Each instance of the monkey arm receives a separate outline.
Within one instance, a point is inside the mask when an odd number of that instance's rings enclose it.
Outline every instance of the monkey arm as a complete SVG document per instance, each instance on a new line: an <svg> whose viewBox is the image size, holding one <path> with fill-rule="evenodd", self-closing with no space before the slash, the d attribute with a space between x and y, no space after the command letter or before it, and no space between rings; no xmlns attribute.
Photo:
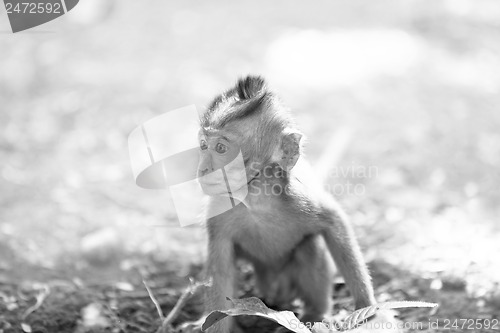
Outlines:
<svg viewBox="0 0 500 333"><path fill-rule="evenodd" d="M215 310L226 309L228 304L226 297L234 298L235 281L234 248L232 240L214 225L208 222L209 232L209 241L207 275L212 278L212 285L207 292L207 310L211 311ZM228 333L232 322L231 318L225 318L208 331L212 333Z"/></svg>
<svg viewBox="0 0 500 333"><path fill-rule="evenodd" d="M337 266L344 278L354 298L356 310L357 309L372 305L376 303L370 276L355 236L342 211L336 210L331 216L329 225L324 230L323 234L330 252Z"/></svg>

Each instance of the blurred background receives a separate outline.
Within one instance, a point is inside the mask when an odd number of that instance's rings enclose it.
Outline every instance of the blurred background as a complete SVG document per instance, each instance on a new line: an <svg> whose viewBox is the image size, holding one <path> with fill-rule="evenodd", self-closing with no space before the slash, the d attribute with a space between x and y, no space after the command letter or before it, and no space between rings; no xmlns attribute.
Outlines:
<svg viewBox="0 0 500 333"><path fill-rule="evenodd" d="M191 104L203 109L215 95L232 86L237 78L246 74L261 74L291 109L307 138L306 152L311 165L328 170L326 183L350 215L366 257L373 271L378 300L400 298L439 301L442 313L487 318L500 310L499 278L500 268L500 111L500 2L493 0L317 1L313 4L296 1L209 2L183 1L81 0L76 8L56 21L12 35L5 10L0 9L0 284L66 279L123 281L132 267L151 261L183 278L205 257L204 229L198 227L180 228L168 191L143 190L135 185L129 162L127 136L136 126L161 113Z"/></svg>

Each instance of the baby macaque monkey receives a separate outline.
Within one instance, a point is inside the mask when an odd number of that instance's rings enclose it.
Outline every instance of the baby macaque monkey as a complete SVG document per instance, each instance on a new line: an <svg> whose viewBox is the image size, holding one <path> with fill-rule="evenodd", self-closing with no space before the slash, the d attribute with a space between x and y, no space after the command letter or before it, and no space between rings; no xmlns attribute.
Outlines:
<svg viewBox="0 0 500 333"><path fill-rule="evenodd" d="M239 80L234 87L216 97L201 118L200 143L200 162L198 170L199 181L205 193L210 195L211 201L208 208L216 203L218 195L228 195L227 182L232 184L231 188L247 186L248 192L243 200L230 197L235 203L234 207L208 219L207 225L209 241L207 271L212 280L212 285L207 294L207 312L229 307L226 297L235 298L235 259L242 258L247 260L254 266L257 287L268 304L286 304L298 296L304 303L304 312L301 317L302 322L321 321L332 309L332 294L333 260L344 278L354 299L356 308L361 308L375 303L370 277L354 234L343 212L331 196L325 191L312 190L294 167L301 156L301 134L297 129L288 113L275 96L269 91L262 77L249 76ZM208 330L213 333L226 333L236 331L230 318L226 318ZM237 157L241 150L244 170L226 166Z"/></svg>

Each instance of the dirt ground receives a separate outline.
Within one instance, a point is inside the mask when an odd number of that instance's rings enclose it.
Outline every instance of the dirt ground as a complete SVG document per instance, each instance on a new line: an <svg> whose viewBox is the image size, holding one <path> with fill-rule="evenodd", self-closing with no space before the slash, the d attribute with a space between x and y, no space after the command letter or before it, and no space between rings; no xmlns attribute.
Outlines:
<svg viewBox="0 0 500 333"><path fill-rule="evenodd" d="M218 1L208 3L148 1L84 1L59 20L24 33L0 35L0 332L155 332L161 323L156 309L143 283L143 279L156 296L164 314L169 313L191 278L200 278L205 251L204 229L199 227L180 228L169 192L138 189L130 170L126 136L142 122L166 111L192 104L202 109L215 94L231 85L237 77L247 73L263 74L292 111L308 139L306 153L313 166L321 166L335 133L345 132L347 145L324 182L350 215L372 275L378 301L415 300L439 303L437 310L400 310L399 317L411 331L444 332L491 332L500 330L485 327L500 319L500 222L500 112L500 4L496 1L319 1L315 5L285 1L241 3ZM343 282L337 280L334 312L352 311L352 303ZM174 325L198 318L202 300L195 296L182 310ZM241 266L240 296L254 295L251 269ZM250 322L249 331L265 332L270 324ZM0 9L1 30L8 30L6 13Z"/></svg>

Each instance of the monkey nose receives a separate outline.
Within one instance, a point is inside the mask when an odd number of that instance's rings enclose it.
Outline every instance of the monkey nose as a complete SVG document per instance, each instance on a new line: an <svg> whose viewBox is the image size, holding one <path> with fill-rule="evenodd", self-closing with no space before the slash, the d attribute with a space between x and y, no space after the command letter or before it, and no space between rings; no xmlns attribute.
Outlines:
<svg viewBox="0 0 500 333"><path fill-rule="evenodd" d="M200 170L201 177L202 176L204 176L212 171L213 170L208 169L210 168L206 168L202 170Z"/></svg>

